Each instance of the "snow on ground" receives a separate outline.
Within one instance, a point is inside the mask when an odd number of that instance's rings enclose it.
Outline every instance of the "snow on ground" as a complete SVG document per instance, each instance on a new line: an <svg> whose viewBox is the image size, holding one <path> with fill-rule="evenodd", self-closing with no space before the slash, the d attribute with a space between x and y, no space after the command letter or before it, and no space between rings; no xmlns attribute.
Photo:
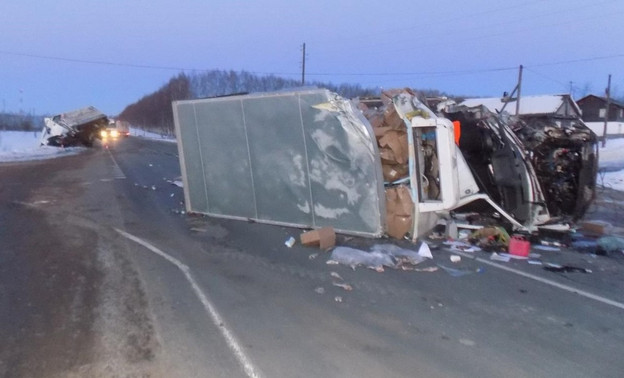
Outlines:
<svg viewBox="0 0 624 378"><path fill-rule="evenodd" d="M130 135L144 138L163 141L168 142L176 142L176 140L174 136L172 136L164 134L160 134L143 130L141 129L134 128L130 128Z"/></svg>
<svg viewBox="0 0 624 378"><path fill-rule="evenodd" d="M35 160L45 159L75 154L85 150L84 147L63 148L47 146L40 146L40 132L0 131L0 162ZM601 168L598 179L598 184L620 191L624 191L624 138L608 139L606 147L599 150L599 164ZM139 129L131 128L129 133L133 136L168 142L176 142L174 137L146 131Z"/></svg>
<svg viewBox="0 0 624 378"><path fill-rule="evenodd" d="M11 162L47 159L76 154L86 150L86 147L68 147L64 148L48 146L41 146L40 143L41 132L5 131L0 131L0 162ZM177 141L173 137L145 131L144 130L131 128L130 133L134 136L162 141L175 143Z"/></svg>
<svg viewBox="0 0 624 378"><path fill-rule="evenodd" d="M600 170L597 182L600 185L620 191L624 191L624 138L619 138L617 139L607 139L605 148L599 148L599 162Z"/></svg>
<svg viewBox="0 0 624 378"><path fill-rule="evenodd" d="M83 147L74 147L64 148L48 146L40 146L40 140L41 132L5 131L0 131L0 162L24 161L31 160L39 160L77 154L86 149Z"/></svg>

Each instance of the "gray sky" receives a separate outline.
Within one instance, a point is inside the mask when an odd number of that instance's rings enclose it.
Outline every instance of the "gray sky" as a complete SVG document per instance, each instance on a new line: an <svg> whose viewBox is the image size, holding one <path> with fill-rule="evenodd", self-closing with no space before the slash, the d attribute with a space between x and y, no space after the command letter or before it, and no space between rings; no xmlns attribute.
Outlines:
<svg viewBox="0 0 624 378"><path fill-rule="evenodd" d="M299 79L301 75L302 43L306 43L306 79L384 88L405 87L438 89L455 95L496 96L513 89L518 77L518 65L525 65L522 94L574 93L577 97L586 92L603 95L607 84L608 74L612 74L612 94L624 96L624 0L506 0L367 1L318 0L314 1L264 0L256 1L164 0L0 0L0 110L56 114L92 104L111 116L121 112L123 108L157 89L182 70L189 73L213 69L240 70Z"/></svg>

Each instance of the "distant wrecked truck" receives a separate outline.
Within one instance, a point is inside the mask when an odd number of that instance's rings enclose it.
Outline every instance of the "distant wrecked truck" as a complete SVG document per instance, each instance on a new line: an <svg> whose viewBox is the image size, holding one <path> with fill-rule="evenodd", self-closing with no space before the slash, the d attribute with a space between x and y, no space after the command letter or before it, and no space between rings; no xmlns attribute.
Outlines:
<svg viewBox="0 0 624 378"><path fill-rule="evenodd" d="M82 145L91 147L96 139L100 137L102 131L106 130L109 123L108 117L93 106L89 106L84 108L44 118L44 126L41 138L41 144L53 146L73 146Z"/></svg>

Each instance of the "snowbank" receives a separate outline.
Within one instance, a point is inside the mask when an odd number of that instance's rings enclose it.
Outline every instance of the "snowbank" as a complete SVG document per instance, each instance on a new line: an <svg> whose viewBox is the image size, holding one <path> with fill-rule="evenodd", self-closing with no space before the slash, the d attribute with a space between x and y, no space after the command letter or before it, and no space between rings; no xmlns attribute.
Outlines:
<svg viewBox="0 0 624 378"><path fill-rule="evenodd" d="M0 162L24 161L45 159L76 154L84 150L84 147L59 148L60 147L44 146L40 146L40 132L4 131L0 131Z"/></svg>

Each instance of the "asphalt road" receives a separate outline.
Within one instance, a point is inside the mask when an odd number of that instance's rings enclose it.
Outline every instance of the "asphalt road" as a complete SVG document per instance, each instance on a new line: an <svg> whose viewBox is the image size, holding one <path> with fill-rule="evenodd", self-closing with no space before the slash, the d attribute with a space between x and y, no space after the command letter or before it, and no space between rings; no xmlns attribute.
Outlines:
<svg viewBox="0 0 624 378"><path fill-rule="evenodd" d="M541 252L543 259L591 268L592 273L554 273L520 262L491 264L486 254L463 255L459 264L449 262L450 251L434 248L434 260L422 263L421 268L444 265L472 273L457 278L440 269L434 272L378 271L325 264L329 255L298 245L288 249L283 242L301 231L282 227L183 214L183 190L171 183L180 176L175 144L131 137L72 156L52 160L0 165L0 377L523 377L621 377L624 370L624 258L586 255L571 251ZM382 241L339 236L337 243L364 249ZM331 271L339 274L353 291L334 286ZM410 248L405 241L393 242Z"/></svg>

